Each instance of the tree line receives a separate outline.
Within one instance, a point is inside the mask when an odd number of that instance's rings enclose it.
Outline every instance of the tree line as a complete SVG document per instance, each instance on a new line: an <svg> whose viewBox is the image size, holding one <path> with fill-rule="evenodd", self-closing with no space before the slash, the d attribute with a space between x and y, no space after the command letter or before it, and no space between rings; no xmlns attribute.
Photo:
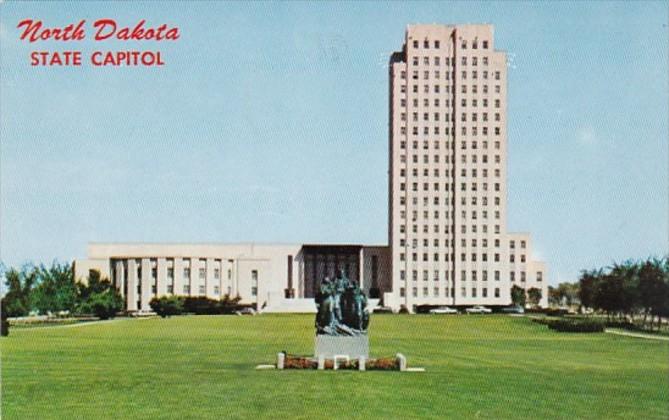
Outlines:
<svg viewBox="0 0 669 420"><path fill-rule="evenodd" d="M580 275L578 283L562 283L555 287L549 288L549 303L558 306L568 306L577 305L584 309L590 309L605 314L608 320L613 321L629 322L651 330L660 327L663 318L669 317L669 257L662 258L650 258L640 261L628 260L621 263L615 263L609 267L590 270L583 270Z"/></svg>
<svg viewBox="0 0 669 420"><path fill-rule="evenodd" d="M76 281L72 264L62 264L55 262L49 267L42 265L37 266L27 265L19 269L11 268L4 271L5 287L6 293L1 302L3 319L7 317L17 317L26 316L32 313L47 314L67 313L71 314L94 315L102 319L113 318L118 311L123 309L123 299L117 290L113 287L108 279L102 278L99 271L92 269L86 282Z"/></svg>

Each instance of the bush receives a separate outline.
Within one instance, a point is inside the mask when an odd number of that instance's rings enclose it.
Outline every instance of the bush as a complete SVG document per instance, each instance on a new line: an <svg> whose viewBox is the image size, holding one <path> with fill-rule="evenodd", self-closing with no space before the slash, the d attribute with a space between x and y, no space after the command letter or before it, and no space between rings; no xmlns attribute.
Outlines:
<svg viewBox="0 0 669 420"><path fill-rule="evenodd" d="M406 305L401 305L399 310L398 313L401 314L408 314L409 312L408 307L407 309Z"/></svg>
<svg viewBox="0 0 669 420"><path fill-rule="evenodd" d="M535 308L526 309L525 312L529 314L544 314L550 316L563 316L568 314L568 310L563 308L562 309L558 308L537 308L539 307Z"/></svg>
<svg viewBox="0 0 669 420"><path fill-rule="evenodd" d="M104 320L112 318L122 309L123 305L122 299L116 290L109 289L103 292L91 294L85 304L86 311L94 314L101 319Z"/></svg>
<svg viewBox="0 0 669 420"><path fill-rule="evenodd" d="M174 315L179 315L183 313L184 309L184 300L182 297L174 296L163 296L159 298L153 298L150 302L150 306L153 311L157 314L163 318Z"/></svg>
<svg viewBox="0 0 669 420"><path fill-rule="evenodd" d="M255 305L249 304L240 304L241 297L230 298L227 294L220 300L216 300L205 297L186 297L183 301L183 312L192 313L198 315L229 314L233 314L246 307L250 307L255 309Z"/></svg>
<svg viewBox="0 0 669 420"><path fill-rule="evenodd" d="M549 319L546 323L550 329L560 332L569 332L590 333L603 332L605 328L605 323L600 320L593 319L560 318L562 319Z"/></svg>
<svg viewBox="0 0 669 420"><path fill-rule="evenodd" d="M183 306L184 312L197 314L198 315L203 315L218 314L218 301L204 297L185 297L183 301Z"/></svg>

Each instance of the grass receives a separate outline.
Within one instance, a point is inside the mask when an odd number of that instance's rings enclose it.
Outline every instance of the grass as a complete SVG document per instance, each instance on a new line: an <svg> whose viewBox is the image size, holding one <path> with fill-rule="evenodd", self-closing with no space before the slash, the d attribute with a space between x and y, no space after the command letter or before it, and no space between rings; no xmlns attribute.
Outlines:
<svg viewBox="0 0 669 420"><path fill-rule="evenodd" d="M313 317L309 315L264 315L253 317L220 316L180 317L165 319L121 320L81 326L12 330L10 336L0 340L2 355L2 417L7 419L54 418L176 418L180 419L213 418L589 418L669 418L669 343L607 334L574 334L554 332L525 318L504 316L373 315L370 333L371 356L391 356L400 351L407 356L409 365L426 367L426 373L331 371L255 371L256 364L273 363L279 350L300 354L313 353Z"/></svg>

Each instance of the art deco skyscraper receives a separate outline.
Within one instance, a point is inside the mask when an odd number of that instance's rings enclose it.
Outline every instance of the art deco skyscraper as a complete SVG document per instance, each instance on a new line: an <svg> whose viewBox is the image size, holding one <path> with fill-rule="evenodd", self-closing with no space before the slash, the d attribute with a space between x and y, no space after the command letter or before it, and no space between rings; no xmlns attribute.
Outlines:
<svg viewBox="0 0 669 420"><path fill-rule="evenodd" d="M510 305L510 290L514 283L526 289L536 287L542 290L542 305L547 303L547 281L544 264L532 260L530 234L510 234L506 229L507 95L507 76L506 53L494 49L493 29L491 25L409 25L402 51L391 54L389 70L390 79L389 146L390 161L389 190L389 243L392 255L392 292L385 295L386 304L393 306L405 305L410 309L422 304L474 305Z"/></svg>

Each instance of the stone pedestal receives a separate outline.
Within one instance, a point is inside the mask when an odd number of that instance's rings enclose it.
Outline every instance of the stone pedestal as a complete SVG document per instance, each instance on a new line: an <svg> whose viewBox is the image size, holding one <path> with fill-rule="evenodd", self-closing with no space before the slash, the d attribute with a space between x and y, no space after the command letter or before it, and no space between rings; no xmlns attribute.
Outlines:
<svg viewBox="0 0 669 420"><path fill-rule="evenodd" d="M335 356L346 356L351 360L361 358L359 357L369 358L369 340L367 335L353 336L340 336L316 335L315 342L315 357L318 358L322 357L326 359L334 359Z"/></svg>

